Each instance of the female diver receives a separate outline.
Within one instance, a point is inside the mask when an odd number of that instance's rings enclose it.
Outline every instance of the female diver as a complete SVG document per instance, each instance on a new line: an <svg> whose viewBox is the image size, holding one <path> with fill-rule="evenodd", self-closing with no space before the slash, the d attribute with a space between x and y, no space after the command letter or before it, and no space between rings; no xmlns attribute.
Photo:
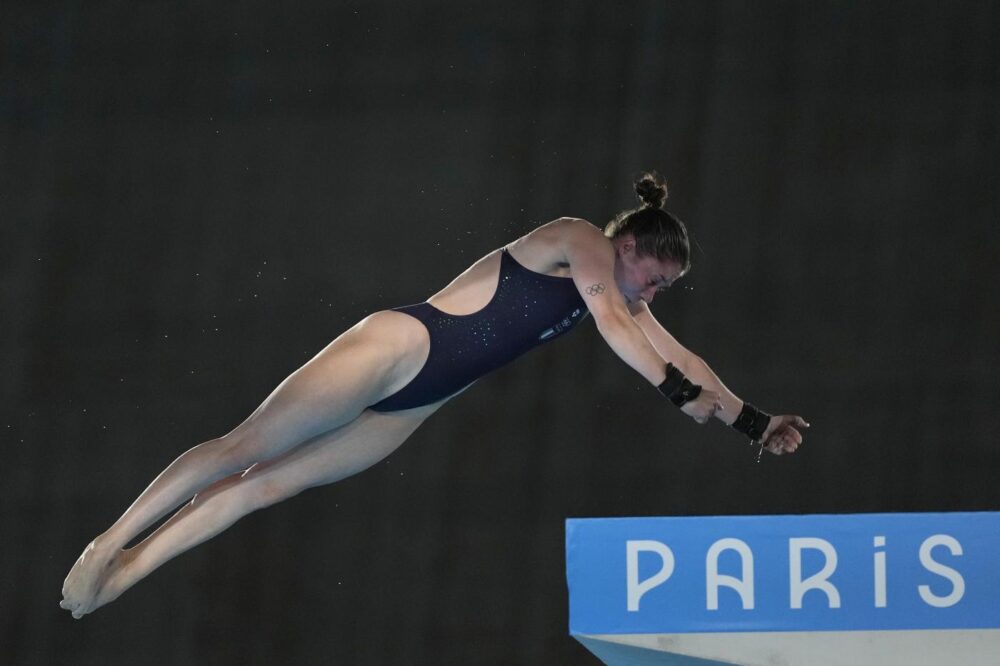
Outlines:
<svg viewBox="0 0 1000 666"><path fill-rule="evenodd" d="M109 602L170 559L221 532L246 514L292 497L305 489L338 481L372 466L400 446L429 415L475 380L529 350L568 331L589 313L612 350L697 423L705 423L713 416L749 436L773 454L793 453L803 441L799 429L809 425L799 416L771 416L736 398L700 357L685 349L655 320L648 307L657 292L678 280L690 268L689 243L684 223L662 208L668 190L655 171L634 183L641 206L620 213L603 231L583 219L559 218L484 256L426 302L370 315L330 343L326 348L283 381L245 421L223 437L206 441L183 453L152 481L116 523L87 546L65 579L60 605L78 619ZM188 502L137 546L124 549L133 538L183 502Z"/></svg>

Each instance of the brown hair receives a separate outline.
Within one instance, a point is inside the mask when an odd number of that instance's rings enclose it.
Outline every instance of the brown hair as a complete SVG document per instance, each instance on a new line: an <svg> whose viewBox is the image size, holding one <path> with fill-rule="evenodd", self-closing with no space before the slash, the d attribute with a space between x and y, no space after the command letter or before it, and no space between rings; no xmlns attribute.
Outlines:
<svg viewBox="0 0 1000 666"><path fill-rule="evenodd" d="M631 234L635 241L638 255L643 256L653 255L660 261L672 260L680 264L683 276L690 268L690 247L688 235L685 225L673 214L663 209L663 205L668 195L666 182L658 172L652 171L643 174L634 184L634 190L640 201L640 207L619 212L606 226L603 234L610 239L623 234Z"/></svg>

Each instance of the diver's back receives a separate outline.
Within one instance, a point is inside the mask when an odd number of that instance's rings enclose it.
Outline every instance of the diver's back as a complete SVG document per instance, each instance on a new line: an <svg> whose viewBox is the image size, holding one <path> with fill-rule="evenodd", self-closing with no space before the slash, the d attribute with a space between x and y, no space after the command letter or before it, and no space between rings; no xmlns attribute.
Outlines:
<svg viewBox="0 0 1000 666"><path fill-rule="evenodd" d="M565 226L567 218L561 218L539 227L502 248L494 250L477 261L441 290L426 301L443 312L458 315L465 315L477 312L488 304L496 291L501 265L501 251L507 249L518 264L530 271L555 277L570 277L569 267L562 260L559 238Z"/></svg>

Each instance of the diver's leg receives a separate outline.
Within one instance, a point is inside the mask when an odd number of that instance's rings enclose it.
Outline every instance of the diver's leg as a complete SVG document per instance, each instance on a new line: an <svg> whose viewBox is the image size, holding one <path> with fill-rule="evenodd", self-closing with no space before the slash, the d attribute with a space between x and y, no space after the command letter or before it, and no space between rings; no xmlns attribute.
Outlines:
<svg viewBox="0 0 1000 666"><path fill-rule="evenodd" d="M396 449L436 407L385 414L366 411L357 419L338 429L314 438L280 457L255 465L245 472L222 479L197 495L140 544L121 553L114 563L89 612L111 601L170 559L209 539L249 513L291 497L308 488L335 482L368 468Z"/></svg>
<svg viewBox="0 0 1000 666"><path fill-rule="evenodd" d="M110 564L123 547L162 516L214 482L284 453L307 440L351 422L369 405L399 389L417 373L427 354L427 333L422 324L408 315L396 312L381 312L369 317L336 339L316 356L282 382L250 417L230 433L192 448L173 461L142 493L113 526L88 545L66 578L63 588L64 601L59 605L68 610L86 612Z"/></svg>

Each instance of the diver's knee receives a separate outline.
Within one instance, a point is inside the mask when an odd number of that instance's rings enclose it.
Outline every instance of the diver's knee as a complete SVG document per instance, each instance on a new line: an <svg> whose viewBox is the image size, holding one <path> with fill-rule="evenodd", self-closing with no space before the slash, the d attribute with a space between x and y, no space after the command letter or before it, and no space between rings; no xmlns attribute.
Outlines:
<svg viewBox="0 0 1000 666"><path fill-rule="evenodd" d="M221 467L231 472L248 468L260 460L260 452L255 445L256 439L247 433L236 430L222 437L212 441L214 454Z"/></svg>

